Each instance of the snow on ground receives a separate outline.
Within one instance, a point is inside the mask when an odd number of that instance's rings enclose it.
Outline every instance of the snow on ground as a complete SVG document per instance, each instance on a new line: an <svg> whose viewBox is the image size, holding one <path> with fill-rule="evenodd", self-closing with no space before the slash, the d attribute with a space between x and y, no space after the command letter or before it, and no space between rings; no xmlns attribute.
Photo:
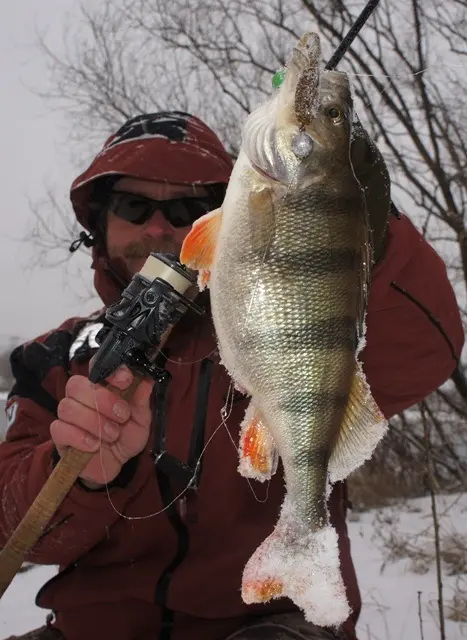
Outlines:
<svg viewBox="0 0 467 640"><path fill-rule="evenodd" d="M420 640L422 636L420 628L419 599L421 607L421 616L424 640L438 640L437 586L433 550L433 526L429 497L408 501L405 505L359 514L352 513L349 525L353 554L363 599L363 608L359 624L359 640ZM0 638L4 638L13 633L23 633L35 627L44 624L46 612L34 606L34 598L41 585L56 572L53 567L35 567L28 572L18 575L0 602ZM446 540L454 535L467 537L467 493L437 499L442 537ZM467 624L446 620L446 639L451 640L461 640L467 637ZM452 566L445 563L443 580L444 596L446 607L453 594L458 576L448 574ZM392 549L396 555L403 555L404 543L411 558L403 557L386 562L388 549ZM467 558L463 558L466 546L457 545L461 552L456 563L467 566Z"/></svg>
<svg viewBox="0 0 467 640"><path fill-rule="evenodd" d="M35 597L42 584L57 572L53 567L37 566L24 573L18 574L0 601L0 638L4 638L11 634L21 634L44 624L47 612L35 606Z"/></svg>
<svg viewBox="0 0 467 640"><path fill-rule="evenodd" d="M434 555L434 537L430 497L410 501L395 508L358 514L360 519L349 523L352 548L363 604L358 630L359 640L421 640L438 640L440 636L438 620L437 583ZM467 572L467 493L450 496L437 496L437 503L441 536L446 543L450 540L455 542L454 535L466 537L459 549L458 563L463 562ZM465 579L466 575L447 575L451 569L451 565L443 563L443 597L446 617L458 578ZM396 554L401 553L401 541L406 540L414 559L403 558L385 563L382 535L386 541L392 536L393 542L385 546L395 550ZM459 623L446 620L446 640L460 640L467 637L467 623ZM423 637L420 629L419 604L418 591L420 596Z"/></svg>

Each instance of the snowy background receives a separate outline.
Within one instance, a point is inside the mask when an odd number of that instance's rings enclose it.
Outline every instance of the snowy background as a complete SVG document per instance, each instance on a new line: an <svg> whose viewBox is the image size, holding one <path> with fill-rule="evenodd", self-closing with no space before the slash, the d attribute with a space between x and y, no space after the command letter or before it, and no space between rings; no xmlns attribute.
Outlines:
<svg viewBox="0 0 467 640"><path fill-rule="evenodd" d="M0 75L2 83L2 95L0 107L0 135L1 139L0 164L2 204L0 231L0 271L2 275L2 312L0 322L0 352L10 348L10 344L30 339L56 326L68 317L96 309L96 301L88 298L92 279L89 256L77 251L68 265L58 264L48 269L36 268L37 246L24 240L32 230L34 219L30 205L41 202L49 188L54 192L67 215L72 215L68 199L69 188L80 167L72 156L79 150L68 143L69 129L64 114L46 104L37 92L44 89L47 76L46 62L37 45L37 31L48 34L52 45L60 46L64 20L68 11L79 4L76 0L1 0L2 18L0 22Z"/></svg>
<svg viewBox="0 0 467 640"><path fill-rule="evenodd" d="M0 442L3 437L6 431L7 421L5 411L5 407L6 403L7 393L0 391Z"/></svg>
<svg viewBox="0 0 467 640"><path fill-rule="evenodd" d="M434 557L433 527L429 497L408 501L404 504L378 510L351 514L349 525L354 557L362 595L363 609L359 625L359 640L436 640L440 638L437 598L437 584ZM465 541L467 537L467 495L457 494L448 497L438 496L437 501L443 545L443 581L445 616L461 617L465 622L446 621L446 639L457 640L467 637L467 622L465 601L453 613L451 601L463 589L466 567ZM44 623L46 612L34 606L35 595L42 584L56 572L52 567L34 567L22 575L18 575L0 602L0 637L25 632Z"/></svg>

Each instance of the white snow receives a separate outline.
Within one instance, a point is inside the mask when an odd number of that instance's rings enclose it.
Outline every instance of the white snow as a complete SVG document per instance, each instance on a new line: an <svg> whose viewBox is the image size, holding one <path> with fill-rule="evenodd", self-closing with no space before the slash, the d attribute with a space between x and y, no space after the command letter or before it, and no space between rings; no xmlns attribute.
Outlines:
<svg viewBox="0 0 467 640"><path fill-rule="evenodd" d="M430 497L410 501L395 508L359 514L359 522L349 522L352 549L363 602L362 613L359 622L359 640L420 640L421 636L418 609L418 592L421 592L421 614L424 640L439 640L440 636L438 621L436 570L434 560L420 563L405 559L385 563L381 533L387 538L392 534L399 540L406 538L411 546L422 551L429 558L434 555L434 539ZM458 494L450 496L436 496L442 539L455 533L467 537L467 494ZM460 577L465 589L467 575L448 575L449 567L443 566L443 597L445 609L445 616L457 582ZM446 639L451 640L460 640L467 637L467 624L446 620ZM420 570L427 569L426 573L414 573L414 563Z"/></svg>
<svg viewBox="0 0 467 640"><path fill-rule="evenodd" d="M18 574L0 600L0 638L4 638L11 634L17 634L24 633L45 624L45 619L48 612L35 606L35 596L42 585L56 573L56 568L49 566L35 566L25 573Z"/></svg>
<svg viewBox="0 0 467 640"><path fill-rule="evenodd" d="M438 640L440 636L438 627L436 574L434 562L430 562L433 549L433 529L429 497L408 501L405 505L359 514L351 513L349 527L353 553L362 594L363 606L358 628L360 640L420 640L421 636L418 609L418 591L422 608L423 640ZM13 633L23 633L44 623L47 612L34 606L34 599L38 589L47 579L55 574L54 567L37 567L17 577L0 601L0 638L4 638ZM455 534L467 536L467 493L437 498L442 536ZM421 549L428 559L423 562L427 573L414 573L411 569L413 561L402 559L385 563L381 530L386 538L393 534L400 538L407 534L411 536L409 540L412 547ZM461 640L467 637L467 624L446 620L446 638L450 640ZM452 597L457 580L466 576L447 575L449 567L445 566L443 580L445 608Z"/></svg>

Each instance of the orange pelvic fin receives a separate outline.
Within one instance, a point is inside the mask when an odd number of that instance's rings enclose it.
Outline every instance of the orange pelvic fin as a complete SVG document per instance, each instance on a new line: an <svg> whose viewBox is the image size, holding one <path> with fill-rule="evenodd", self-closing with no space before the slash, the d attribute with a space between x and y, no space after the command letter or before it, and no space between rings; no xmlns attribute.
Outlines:
<svg viewBox="0 0 467 640"><path fill-rule="evenodd" d="M210 270L213 263L222 220L222 210L219 208L203 216L194 223L191 230L186 237L183 243L180 258L181 262L191 269L196 270L200 272L198 281L200 288L204 288L209 283L210 275Z"/></svg>
<svg viewBox="0 0 467 640"><path fill-rule="evenodd" d="M240 455L238 470L242 476L262 481L270 479L277 469L278 463L278 453L273 440L263 419L260 412L250 403L241 426L240 443L239 451Z"/></svg>

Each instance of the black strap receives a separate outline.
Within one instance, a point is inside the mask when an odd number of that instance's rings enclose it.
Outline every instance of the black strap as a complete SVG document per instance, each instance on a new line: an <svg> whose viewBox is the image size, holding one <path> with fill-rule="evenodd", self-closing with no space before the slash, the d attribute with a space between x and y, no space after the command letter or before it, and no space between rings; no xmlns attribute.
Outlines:
<svg viewBox="0 0 467 640"><path fill-rule="evenodd" d="M152 450L153 456L157 456L165 450L166 434L166 408L168 388L169 381L165 380L160 380L155 383L151 398L152 417L153 437L153 448ZM161 352L156 361L157 366L164 370L169 354Z"/></svg>
<svg viewBox="0 0 467 640"><path fill-rule="evenodd" d="M92 234L82 231L79 235L78 239L74 240L69 247L69 252L72 253L76 252L80 247L82 243L87 249L93 246L97 243L96 238L92 236Z"/></svg>
<svg viewBox="0 0 467 640"><path fill-rule="evenodd" d="M205 432L211 379L212 361L206 358L201 362L196 402L188 460L186 463L167 452L165 447L166 437L166 413L167 385L159 382L153 398L153 448L152 453L156 466L176 483L178 487L196 489L198 485L202 466L201 457L205 442Z"/></svg>
<svg viewBox="0 0 467 640"><path fill-rule="evenodd" d="M189 551L189 530L178 510L178 500L175 500L179 487L185 488L190 484L190 493L194 498L194 490L200 477L200 467L196 467L204 446L206 420L211 378L212 361L205 359L201 363L195 412L188 460L187 464L177 459L165 450L166 435L166 412L167 384L157 383L157 389L153 397L153 449L152 454L155 460L157 478L162 502L167 516L177 536L177 551L171 562L167 566L161 575L156 587L155 600L162 609L161 631L158 640L170 640L173 632L174 618L174 613L167 605L168 594L174 571L182 563ZM173 490L172 481L177 488Z"/></svg>
<svg viewBox="0 0 467 640"><path fill-rule="evenodd" d="M172 634L174 613L167 606L168 593L173 574L175 570L181 563L187 555L189 547L189 535L188 528L182 520L178 512L177 505L177 501L174 501L175 496L172 490L170 480L168 477L160 468L156 467L156 473L163 505L167 516L177 536L177 550L175 556L162 573L156 585L155 599L157 604L162 607L162 626L159 640L170 640Z"/></svg>
<svg viewBox="0 0 467 640"><path fill-rule="evenodd" d="M202 454L205 443L205 435L209 396L211 381L213 362L208 359L204 359L201 364L200 371L197 398L194 419L192 435L188 460L188 465L191 469L195 469L198 462L195 484L198 485L202 467Z"/></svg>

